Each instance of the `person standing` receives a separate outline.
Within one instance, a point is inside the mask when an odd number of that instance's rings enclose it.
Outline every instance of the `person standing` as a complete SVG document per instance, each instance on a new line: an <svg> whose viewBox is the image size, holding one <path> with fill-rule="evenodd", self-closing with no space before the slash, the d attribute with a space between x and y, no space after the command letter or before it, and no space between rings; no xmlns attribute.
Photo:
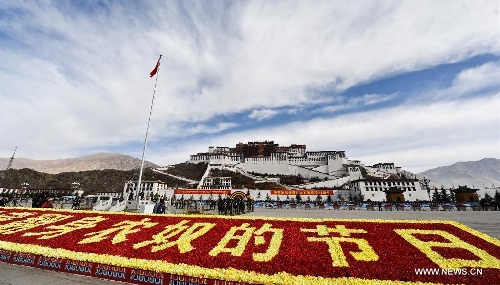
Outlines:
<svg viewBox="0 0 500 285"><path fill-rule="evenodd" d="M79 196L76 196L76 197L73 202L72 205L71 209L80 209L80 200Z"/></svg>
<svg viewBox="0 0 500 285"><path fill-rule="evenodd" d="M38 202L40 198L37 196L36 196L32 198L32 208L37 208L39 203L40 202Z"/></svg>
<svg viewBox="0 0 500 285"><path fill-rule="evenodd" d="M2 207L7 206L7 205L9 201L8 202L8 197L5 195L4 194L1 200L0 198L0 206Z"/></svg>
<svg viewBox="0 0 500 285"><path fill-rule="evenodd" d="M164 199L160 199L159 204L158 202L154 209L154 213L157 214L164 214L166 209L166 207Z"/></svg>
<svg viewBox="0 0 500 285"><path fill-rule="evenodd" d="M53 199L54 198L50 198L48 197L46 201L46 202L43 203L41 207L44 208L54 208Z"/></svg>

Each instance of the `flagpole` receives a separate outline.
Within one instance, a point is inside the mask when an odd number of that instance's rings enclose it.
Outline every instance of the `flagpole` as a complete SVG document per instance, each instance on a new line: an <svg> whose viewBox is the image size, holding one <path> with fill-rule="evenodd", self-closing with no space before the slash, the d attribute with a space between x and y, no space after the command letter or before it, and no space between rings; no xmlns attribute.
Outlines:
<svg viewBox="0 0 500 285"><path fill-rule="evenodd" d="M144 144L141 163L140 171L138 181L136 196L137 210L138 212L139 210L139 195L141 187L141 183L144 165L145 157L145 153L147 148L147 144L152 113L157 86L159 73L160 71L160 63L162 55L160 54L157 64L156 68L155 66L156 72L156 76L153 94L151 104L147 127Z"/></svg>

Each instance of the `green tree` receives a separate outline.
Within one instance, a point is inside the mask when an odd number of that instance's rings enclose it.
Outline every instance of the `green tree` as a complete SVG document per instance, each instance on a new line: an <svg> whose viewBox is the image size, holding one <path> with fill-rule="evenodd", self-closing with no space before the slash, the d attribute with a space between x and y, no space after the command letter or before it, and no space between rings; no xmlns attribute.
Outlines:
<svg viewBox="0 0 500 285"><path fill-rule="evenodd" d="M312 177L308 180L311 182L318 182L322 180L317 176L313 176L315 177Z"/></svg>
<svg viewBox="0 0 500 285"><path fill-rule="evenodd" d="M455 193L454 193L450 191L450 194L448 196L450 202L456 202L456 200Z"/></svg>
<svg viewBox="0 0 500 285"><path fill-rule="evenodd" d="M437 189L438 188L435 188L433 193L432 196L432 201L436 202L440 202L441 200L441 196Z"/></svg>
<svg viewBox="0 0 500 285"><path fill-rule="evenodd" d="M445 189L443 188L445 187L441 187L440 194L440 201L438 202L450 202L450 198Z"/></svg>
<svg viewBox="0 0 500 285"><path fill-rule="evenodd" d="M363 202L364 201L364 197L360 192L357 196L357 202Z"/></svg>
<svg viewBox="0 0 500 285"><path fill-rule="evenodd" d="M304 182L304 180L301 174L300 173L297 177L297 182L296 180L297 184L303 184Z"/></svg>
<svg viewBox="0 0 500 285"><path fill-rule="evenodd" d="M485 195L483 199L480 200L485 204L493 204L494 200L492 196L491 198L491 194L490 196L489 193L485 193Z"/></svg>

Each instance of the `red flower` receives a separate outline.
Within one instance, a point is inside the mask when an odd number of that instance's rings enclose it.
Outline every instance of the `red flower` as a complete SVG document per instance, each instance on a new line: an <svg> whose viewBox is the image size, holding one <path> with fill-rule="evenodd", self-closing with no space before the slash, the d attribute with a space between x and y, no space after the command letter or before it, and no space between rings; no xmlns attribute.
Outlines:
<svg viewBox="0 0 500 285"><path fill-rule="evenodd" d="M270 283L297 283L300 278L332 278L332 284L340 277L380 280L390 280L453 283L496 283L500 270L500 243L496 240L459 224L451 222L434 222L314 219L276 219L244 217L232 218L215 216L149 215L33 209L5 208L0 213L0 249L35 254L47 254L54 257L114 265L123 267L156 270L167 273L257 283L267 283L258 278L271 278ZM449 265L457 265L462 268L485 268L481 276L447 275L421 275L414 273L417 268L443 268Z"/></svg>

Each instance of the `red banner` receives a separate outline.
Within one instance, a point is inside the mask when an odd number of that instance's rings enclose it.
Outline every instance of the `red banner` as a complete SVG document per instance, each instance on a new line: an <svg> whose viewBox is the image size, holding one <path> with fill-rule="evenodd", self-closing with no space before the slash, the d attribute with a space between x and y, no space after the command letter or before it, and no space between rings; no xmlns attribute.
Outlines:
<svg viewBox="0 0 500 285"><path fill-rule="evenodd" d="M212 280L206 284L217 284L215 280L225 280L245 283L274 284L334 284L338 283L393 284L399 281L480 284L495 284L500 276L500 241L455 222L439 221L392 221L370 220L301 219L240 217L131 214L44 209L2 208L0 212L0 261L64 271L135 283L140 278L193 278Z"/></svg>
<svg viewBox="0 0 500 285"><path fill-rule="evenodd" d="M334 194L334 190L271 190L271 195L292 195L294 196L298 194L301 195L332 195Z"/></svg>
<svg viewBox="0 0 500 285"><path fill-rule="evenodd" d="M174 189L174 194L179 195L201 195L206 194L219 195L229 195L231 194L231 190L213 190L195 189Z"/></svg>

